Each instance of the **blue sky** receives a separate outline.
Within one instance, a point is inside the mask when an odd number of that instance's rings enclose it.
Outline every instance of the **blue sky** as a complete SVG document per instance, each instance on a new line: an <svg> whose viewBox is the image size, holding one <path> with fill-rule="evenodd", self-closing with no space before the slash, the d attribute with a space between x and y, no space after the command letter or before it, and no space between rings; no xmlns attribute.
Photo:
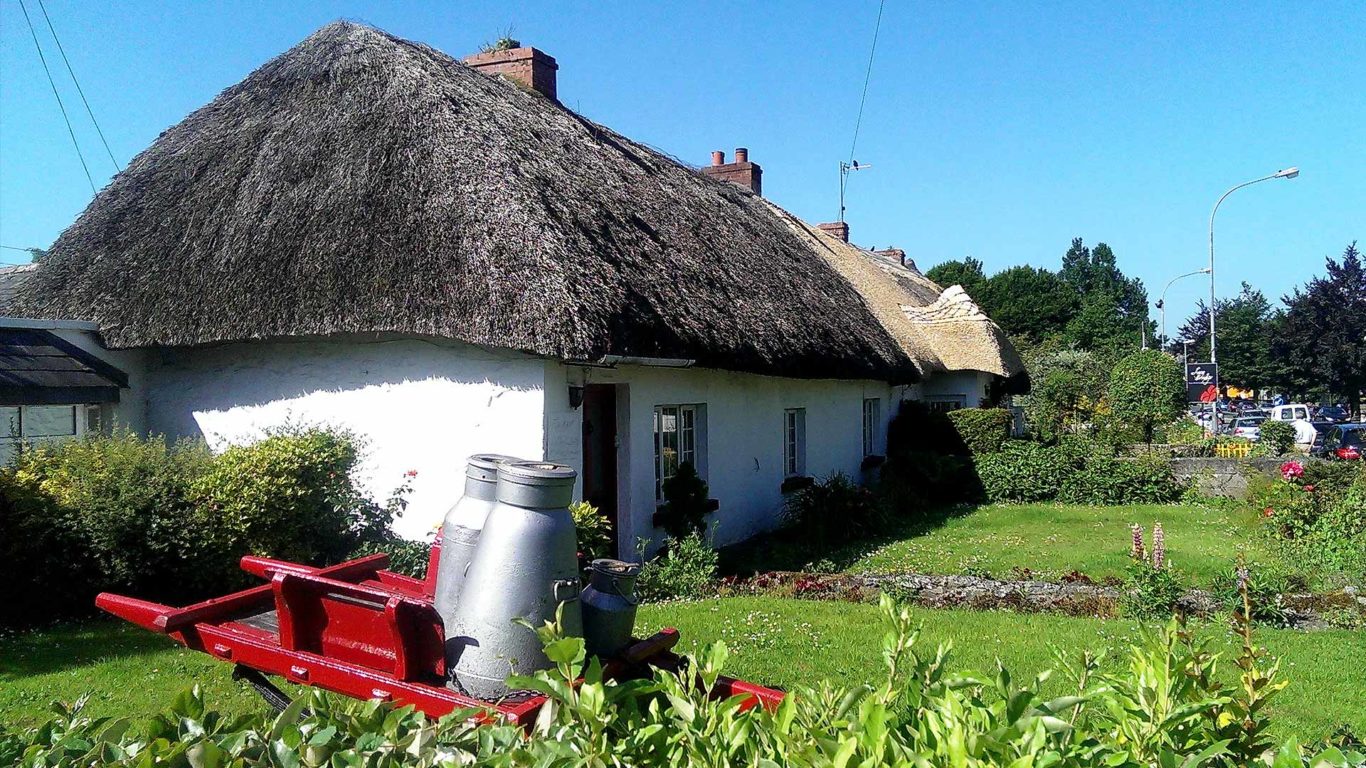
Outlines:
<svg viewBox="0 0 1366 768"><path fill-rule="evenodd" d="M1127 273L1142 277L1153 300L1171 277L1204 266L1209 208L1227 187L1293 164L1304 171L1297 180L1269 182L1238 192L1220 210L1217 232L1221 296L1246 279L1274 298L1322 271L1323 258L1366 236L1366 11L1364 3L915 3L887 0L856 157L872 167L850 179L847 220L859 245L904 248L922 268L972 254L993 271L1020 263L1055 268L1073 236L1110 243ZM559 59L559 96L571 109L688 162L703 165L712 150L746 146L765 170L765 196L812 222L833 220L837 212L837 166L849 153L877 2L666 3L511 2L119 3L44 1L115 155L124 164L168 127L267 60L334 18L358 19L460 57L507 30ZM45 247L79 214L91 197L16 0L0 0L0 245ZM35 0L26 0L98 187L114 171L62 66ZM1168 322L1172 329L1208 288L1194 277L1171 289ZM23 253L3 249L0 262L24 261Z"/></svg>

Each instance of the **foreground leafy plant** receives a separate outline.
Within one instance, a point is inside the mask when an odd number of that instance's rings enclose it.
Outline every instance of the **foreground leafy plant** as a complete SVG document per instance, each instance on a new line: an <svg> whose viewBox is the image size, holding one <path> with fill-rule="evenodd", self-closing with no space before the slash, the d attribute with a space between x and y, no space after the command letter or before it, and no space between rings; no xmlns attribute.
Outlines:
<svg viewBox="0 0 1366 768"><path fill-rule="evenodd" d="M476 725L466 711L433 722L410 709L353 701L311 691L274 718L251 716L230 720L207 709L198 690L181 695L166 712L146 721L84 718L80 706L56 709L53 721L20 735L0 733L0 760L30 768L55 765L324 766L676 766L965 766L1197 767L1260 764L1287 766L1366 766L1366 755L1331 746L1311 755L1293 741L1273 749L1264 737L1265 703L1280 688L1274 662L1265 665L1246 633L1240 686L1226 691L1213 681L1217 659L1173 622L1130 650L1127 666L1103 675L1097 656L1060 660L1074 692L1050 699L1040 694L1048 673L1019 681L1001 666L988 678L954 673L949 645L926 651L919 644L911 610L884 596L880 604L888 629L880 641L885 675L873 684L842 688L826 683L793 691L772 711L750 707L746 698L710 696L728 657L724 644L711 646L673 670L656 670L650 678L626 681L607 680L597 659L587 659L581 639L563 637L554 623L537 628L554 668L510 683L542 692L549 698L529 732L505 724Z"/></svg>

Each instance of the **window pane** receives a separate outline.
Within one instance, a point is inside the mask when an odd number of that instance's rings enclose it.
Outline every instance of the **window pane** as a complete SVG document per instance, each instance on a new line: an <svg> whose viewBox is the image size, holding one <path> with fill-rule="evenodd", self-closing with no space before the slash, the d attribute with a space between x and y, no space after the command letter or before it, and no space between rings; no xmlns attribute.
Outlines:
<svg viewBox="0 0 1366 768"><path fill-rule="evenodd" d="M33 406L24 408L22 423L22 436L32 438L43 437L72 436L76 434L76 410L74 406Z"/></svg>
<svg viewBox="0 0 1366 768"><path fill-rule="evenodd" d="M18 438L20 435L20 424L19 407L15 406L8 406L6 407L0 407L0 439L11 438Z"/></svg>

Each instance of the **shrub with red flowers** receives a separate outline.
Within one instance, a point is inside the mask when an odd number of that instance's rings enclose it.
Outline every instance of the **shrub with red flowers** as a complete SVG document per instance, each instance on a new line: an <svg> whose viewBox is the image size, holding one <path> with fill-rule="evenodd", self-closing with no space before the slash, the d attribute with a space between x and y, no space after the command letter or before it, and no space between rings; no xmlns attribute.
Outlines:
<svg viewBox="0 0 1366 768"><path fill-rule="evenodd" d="M1280 472L1284 480L1288 482L1292 482L1302 477L1304 473L1304 468L1301 462L1295 460L1291 460L1283 463L1280 467Z"/></svg>

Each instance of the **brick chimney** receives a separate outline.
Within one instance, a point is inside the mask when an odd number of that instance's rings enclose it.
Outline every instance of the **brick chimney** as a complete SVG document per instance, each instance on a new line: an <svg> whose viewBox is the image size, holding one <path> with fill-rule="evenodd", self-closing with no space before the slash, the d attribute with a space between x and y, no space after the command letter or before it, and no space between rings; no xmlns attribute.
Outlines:
<svg viewBox="0 0 1366 768"><path fill-rule="evenodd" d="M827 223L816 224L817 228L830 235L844 242L849 242L849 225L845 222L833 222Z"/></svg>
<svg viewBox="0 0 1366 768"><path fill-rule="evenodd" d="M558 66L553 57L533 47L520 47L510 49L486 51L466 57L463 63L488 75L501 75L550 99L557 100L556 77Z"/></svg>
<svg viewBox="0 0 1366 768"><path fill-rule="evenodd" d="M762 168L757 164L749 161L747 148L740 147L735 150L734 162L726 163L724 151L712 151L712 164L701 169L704 174L723 180L732 182L748 188L758 195L762 196Z"/></svg>

